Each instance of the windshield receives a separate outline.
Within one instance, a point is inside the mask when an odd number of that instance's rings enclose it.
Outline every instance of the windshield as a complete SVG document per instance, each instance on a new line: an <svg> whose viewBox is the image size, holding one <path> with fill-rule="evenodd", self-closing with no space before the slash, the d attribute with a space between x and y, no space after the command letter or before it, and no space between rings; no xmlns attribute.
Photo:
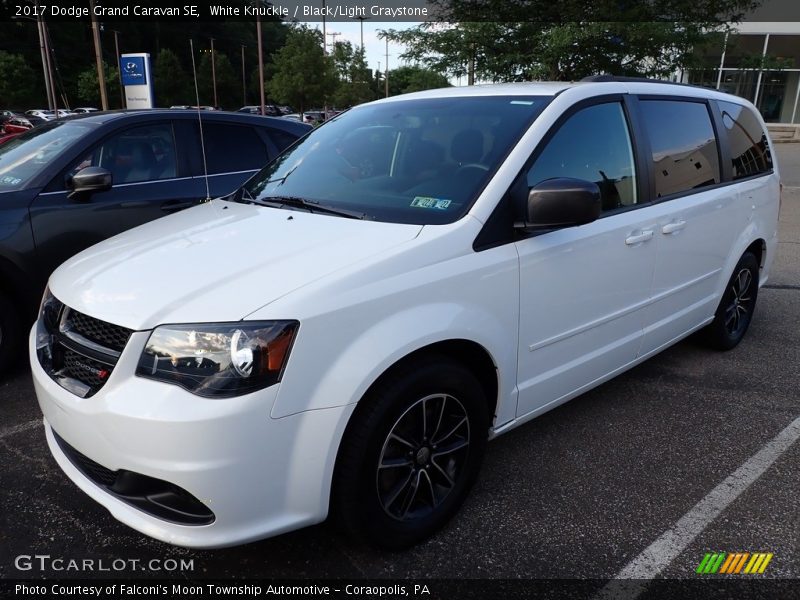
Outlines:
<svg viewBox="0 0 800 600"><path fill-rule="evenodd" d="M324 206L363 213L368 218L383 221L418 224L439 224L452 222L464 215L505 157L547 102L547 97L454 97L403 101L357 107L333 119L307 136L271 163L245 185L243 200L267 201L273 198L299 198Z"/></svg>
<svg viewBox="0 0 800 600"><path fill-rule="evenodd" d="M89 126L71 122L51 122L32 129L0 146L0 192L20 190L40 172L89 130Z"/></svg>

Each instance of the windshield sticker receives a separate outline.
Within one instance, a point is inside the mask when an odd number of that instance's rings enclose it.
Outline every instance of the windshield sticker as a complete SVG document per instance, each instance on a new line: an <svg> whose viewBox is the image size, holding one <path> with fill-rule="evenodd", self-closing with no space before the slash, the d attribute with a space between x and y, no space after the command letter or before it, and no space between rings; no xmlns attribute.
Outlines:
<svg viewBox="0 0 800 600"><path fill-rule="evenodd" d="M413 207L425 208L442 210L446 210L450 205L452 201L448 199L443 199L428 197L416 196L413 200L410 206Z"/></svg>

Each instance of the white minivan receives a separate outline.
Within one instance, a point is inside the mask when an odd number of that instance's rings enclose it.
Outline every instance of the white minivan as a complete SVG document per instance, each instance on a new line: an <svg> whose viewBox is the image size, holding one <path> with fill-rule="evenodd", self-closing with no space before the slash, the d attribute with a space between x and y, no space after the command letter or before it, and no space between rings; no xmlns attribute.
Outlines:
<svg viewBox="0 0 800 600"><path fill-rule="evenodd" d="M209 548L244 543L336 517L346 529L381 547L402 548L430 536L456 512L478 474L487 441L623 372L699 329L715 348L732 349L744 336L776 251L780 182L763 121L750 102L711 90L657 82L602 77L593 81L476 86L421 92L362 105L332 119L293 145L234 194L123 233L72 258L53 273L30 339L31 368L50 450L68 477L121 521L151 537L182 546Z"/></svg>

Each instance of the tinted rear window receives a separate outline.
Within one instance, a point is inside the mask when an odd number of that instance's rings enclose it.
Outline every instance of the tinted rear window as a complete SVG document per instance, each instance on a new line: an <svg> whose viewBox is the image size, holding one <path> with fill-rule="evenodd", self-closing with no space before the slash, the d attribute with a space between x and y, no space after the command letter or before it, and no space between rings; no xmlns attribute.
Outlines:
<svg viewBox="0 0 800 600"><path fill-rule="evenodd" d="M709 112L705 103L667 100L643 100L641 104L642 113L651 144L657 198L693 190L721 182L717 143Z"/></svg>
<svg viewBox="0 0 800 600"><path fill-rule="evenodd" d="M299 136L287 132L282 130L272 128L268 128L267 133L277 148L279 152L281 152L293 143L294 143Z"/></svg>
<svg viewBox="0 0 800 600"><path fill-rule="evenodd" d="M203 122L203 130L208 172L212 174L236 172L248 170L261 169L268 161L267 149L256 131L252 128L230 124Z"/></svg>
<svg viewBox="0 0 800 600"><path fill-rule="evenodd" d="M772 161L766 133L755 114L747 107L729 102L719 101L718 103L722 116L723 123L726 129L731 150L731 159L733 171L733 180L769 172L772 168Z"/></svg>

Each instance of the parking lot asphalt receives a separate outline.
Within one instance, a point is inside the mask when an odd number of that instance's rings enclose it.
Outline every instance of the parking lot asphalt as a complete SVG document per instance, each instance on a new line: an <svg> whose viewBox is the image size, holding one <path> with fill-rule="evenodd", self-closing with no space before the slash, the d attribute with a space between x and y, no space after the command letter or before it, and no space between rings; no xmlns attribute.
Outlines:
<svg viewBox="0 0 800 600"><path fill-rule="evenodd" d="M89 573L19 571L14 565L17 555L45 554L70 558L119 559L182 558L194 560L194 570L181 577L380 578L610 578L632 563L655 541L674 530L683 517L800 416L800 187L784 188L779 249L772 277L760 294L756 313L746 339L733 351L718 354L688 339L600 387L491 442L480 478L461 512L439 535L419 546L401 553L384 553L352 543L326 524L240 547L211 551L193 551L155 542L119 523L66 479L48 452L28 370L23 368L0 384L0 578L93 576ZM660 577L691 578L706 552L770 552L775 555L762 578L800 578L800 485L797 478L800 442L791 444L764 467L764 472L732 498L669 559ZM800 144L783 144L776 153L786 171L784 181L800 186ZM112 574L146 578L165 575L148 569Z"/></svg>

